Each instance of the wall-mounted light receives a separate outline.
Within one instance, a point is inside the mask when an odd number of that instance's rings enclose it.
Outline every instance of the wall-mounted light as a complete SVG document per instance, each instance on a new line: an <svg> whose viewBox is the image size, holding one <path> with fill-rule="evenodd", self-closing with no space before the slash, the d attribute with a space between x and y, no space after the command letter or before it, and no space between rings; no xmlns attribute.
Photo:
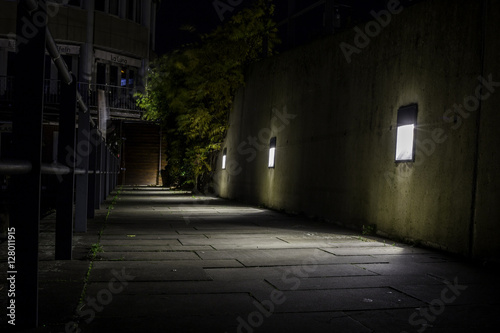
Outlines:
<svg viewBox="0 0 500 333"><path fill-rule="evenodd" d="M398 110L397 121L397 130L396 147L395 162L413 162L415 159L415 142L414 137L415 129L417 121L417 116L418 108L416 104L402 107Z"/></svg>
<svg viewBox="0 0 500 333"><path fill-rule="evenodd" d="M272 137L270 140L269 157L268 164L268 168L274 168L275 166L275 162L276 144L276 137Z"/></svg>
<svg viewBox="0 0 500 333"><path fill-rule="evenodd" d="M225 148L223 149L222 162L222 168L223 170L226 169L226 160L227 152L227 148Z"/></svg>

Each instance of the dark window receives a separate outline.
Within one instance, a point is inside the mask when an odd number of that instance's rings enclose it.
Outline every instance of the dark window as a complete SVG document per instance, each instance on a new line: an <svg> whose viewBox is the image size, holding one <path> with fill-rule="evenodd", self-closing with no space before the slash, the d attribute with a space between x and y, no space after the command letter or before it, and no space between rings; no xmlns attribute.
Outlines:
<svg viewBox="0 0 500 333"><path fill-rule="evenodd" d="M52 61L50 56L49 55L45 55L45 63L44 78L46 79L50 79L51 77L51 67Z"/></svg>
<svg viewBox="0 0 500 333"><path fill-rule="evenodd" d="M68 3L69 5L74 6L80 7L81 3L81 1L79 0L69 0Z"/></svg>
<svg viewBox="0 0 500 333"><path fill-rule="evenodd" d="M128 87L130 88L134 88L135 84L135 71L133 70L129 70L129 74Z"/></svg>
<svg viewBox="0 0 500 333"><path fill-rule="evenodd" d="M1 157L4 158L11 158L15 155L13 154L12 141L12 133L4 132L0 133L1 137L0 141L1 143L0 152L1 150Z"/></svg>
<svg viewBox="0 0 500 333"><path fill-rule="evenodd" d="M142 0L136 0L136 12L135 21L140 24L142 24Z"/></svg>
<svg viewBox="0 0 500 333"><path fill-rule="evenodd" d="M109 13L114 15L118 15L119 13L119 4L118 0L109 0Z"/></svg>
<svg viewBox="0 0 500 333"><path fill-rule="evenodd" d="M109 84L115 86L119 85L118 84L118 67L116 66L110 66L110 80Z"/></svg>
<svg viewBox="0 0 500 333"><path fill-rule="evenodd" d="M127 10L126 15L127 19L132 20L134 20L134 0L127 0Z"/></svg>
<svg viewBox="0 0 500 333"><path fill-rule="evenodd" d="M69 71L72 71L72 67L73 57L70 55L62 55L62 58L65 62Z"/></svg>
<svg viewBox="0 0 500 333"><path fill-rule="evenodd" d="M106 64L102 63L97 63L97 68L96 83L99 84L106 84Z"/></svg>
<svg viewBox="0 0 500 333"><path fill-rule="evenodd" d="M8 52L7 62L8 60L7 69L7 76L12 76L14 75L15 59L15 52Z"/></svg>
<svg viewBox="0 0 500 333"><path fill-rule="evenodd" d="M105 10L105 1L103 0L95 0L95 10L101 11L104 12Z"/></svg>

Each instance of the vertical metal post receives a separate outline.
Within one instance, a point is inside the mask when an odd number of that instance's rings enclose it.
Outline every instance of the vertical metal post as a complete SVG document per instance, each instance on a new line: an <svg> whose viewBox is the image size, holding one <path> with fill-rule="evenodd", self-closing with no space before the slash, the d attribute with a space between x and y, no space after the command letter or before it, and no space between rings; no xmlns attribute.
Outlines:
<svg viewBox="0 0 500 333"><path fill-rule="evenodd" d="M106 171L105 178L105 197L107 197L110 193L110 185L109 181L110 177L110 151L108 146L106 146L106 163L105 167Z"/></svg>
<svg viewBox="0 0 500 333"><path fill-rule="evenodd" d="M76 81L73 75L73 80L71 84L61 84L61 97L59 119L58 152L58 163L66 166L70 168L70 173L58 177L59 181L56 208L56 243L55 254L56 260L72 260L72 245L74 214L74 183L75 179L74 172L76 152L75 153L76 125Z"/></svg>
<svg viewBox="0 0 500 333"><path fill-rule="evenodd" d="M101 199L102 194L101 187L101 175L102 167L101 169L102 160L102 156L101 152L102 148L102 138L99 138L97 142L96 143L96 160L95 181L95 201L94 203L95 209L100 209Z"/></svg>
<svg viewBox="0 0 500 333"><path fill-rule="evenodd" d="M100 203L102 203L106 200L105 185L106 165L106 147L104 139L101 143L101 151L100 149L101 155L101 159L100 168L101 172L100 177Z"/></svg>
<svg viewBox="0 0 500 333"><path fill-rule="evenodd" d="M77 160L76 167L85 171L85 173L76 176L76 195L75 218L75 232L87 232L87 219L88 199L89 177L88 173L89 167L89 156L92 150L92 147L90 141L90 113L81 111L80 109L78 121L78 142L76 151L77 153Z"/></svg>
<svg viewBox="0 0 500 333"><path fill-rule="evenodd" d="M117 176L118 158L116 157L114 157L113 162L114 160L113 169L113 186L112 184L113 190L116 188L117 184Z"/></svg>
<svg viewBox="0 0 500 333"><path fill-rule="evenodd" d="M13 123L13 154L16 159L31 161L32 169L30 173L22 175L15 175L11 176L12 202L12 209L10 213L10 226L9 231L15 236L16 253L15 262L9 260L8 269L8 278L14 277L16 286L15 304L16 308L16 328L36 328L38 324L38 249L39 241L41 164L44 73L45 42L46 34L46 22L34 20L35 15L45 14L39 9L30 13L26 8L23 0L17 6L17 33L14 87L15 93L15 110L12 115Z"/></svg>
<svg viewBox="0 0 500 333"><path fill-rule="evenodd" d="M95 200L96 194L96 183L97 177L96 173L97 167L97 148L96 129L92 127L90 137L90 146L89 165L88 188L87 213L88 218L94 218L95 214L96 204L95 206L96 198Z"/></svg>

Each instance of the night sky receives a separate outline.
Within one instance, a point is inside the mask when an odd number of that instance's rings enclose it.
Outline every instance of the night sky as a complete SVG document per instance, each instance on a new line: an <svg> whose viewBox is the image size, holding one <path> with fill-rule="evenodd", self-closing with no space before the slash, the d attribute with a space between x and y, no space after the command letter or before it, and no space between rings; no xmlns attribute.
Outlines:
<svg viewBox="0 0 500 333"><path fill-rule="evenodd" d="M163 0L160 5L157 20L156 53L161 54L177 48L184 44L196 41L199 34L209 32L222 23L218 14L214 7L214 0ZM338 0L334 3L349 6L353 17L357 21L365 21L371 18L369 14L370 10L378 10L386 6L388 0ZM273 0L276 6L275 15L275 21L278 23L286 18L288 10L288 0ZM232 12L228 11L224 12L224 22L233 15L243 8L252 4L252 0L232 0L232 4L241 2ZM318 2L318 0L295 0L296 4L296 11L300 10ZM192 26L196 29L195 33L181 30L182 26ZM400 0L406 6L417 1L407 0ZM228 0L220 0L220 2L228 4ZM306 25L303 29L307 29Z"/></svg>

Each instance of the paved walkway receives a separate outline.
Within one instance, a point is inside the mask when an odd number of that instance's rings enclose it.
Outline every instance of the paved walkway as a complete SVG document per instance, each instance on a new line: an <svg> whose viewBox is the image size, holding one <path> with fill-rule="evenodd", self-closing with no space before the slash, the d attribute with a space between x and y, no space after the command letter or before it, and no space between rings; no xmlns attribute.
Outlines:
<svg viewBox="0 0 500 333"><path fill-rule="evenodd" d="M492 332L500 328L500 290L497 276L490 271L445 254L370 237L332 225L214 198L197 197L184 193L149 187L123 188L109 214L106 208L112 205L111 199L90 223L88 233L75 236L74 261L53 261L53 220L43 220L40 275L40 332L62 332L78 319L75 312L90 267L83 305L79 307L79 329L83 332L390 332ZM97 253L93 261L87 257L93 243Z"/></svg>

